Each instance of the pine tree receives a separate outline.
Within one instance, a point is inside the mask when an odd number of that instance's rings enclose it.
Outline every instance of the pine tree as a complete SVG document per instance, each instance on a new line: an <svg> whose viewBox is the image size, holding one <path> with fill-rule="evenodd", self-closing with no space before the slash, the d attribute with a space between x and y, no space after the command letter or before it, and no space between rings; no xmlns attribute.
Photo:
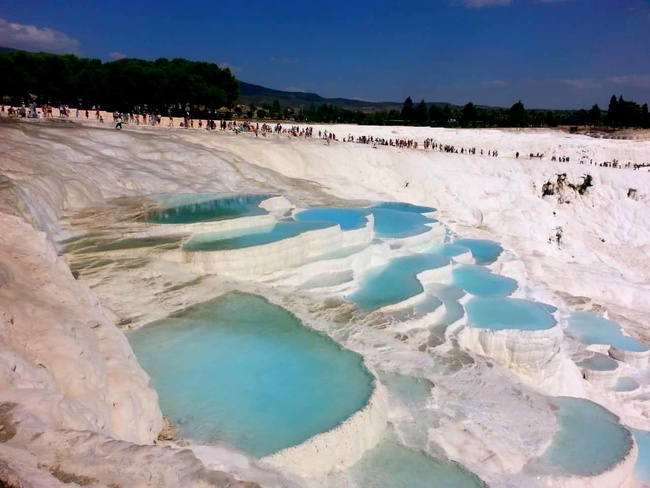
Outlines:
<svg viewBox="0 0 650 488"><path fill-rule="evenodd" d="M400 117L401 120L410 121L414 119L414 105L411 97L407 97L407 98L404 102Z"/></svg>
<svg viewBox="0 0 650 488"><path fill-rule="evenodd" d="M461 123L464 127L471 126L476 122L477 118L477 110L473 103L470 102L464 106L461 113Z"/></svg>
<svg viewBox="0 0 650 488"><path fill-rule="evenodd" d="M421 125L425 125L428 121L428 110L424 101L422 99L415 109L414 114L414 119L417 123Z"/></svg>
<svg viewBox="0 0 650 488"><path fill-rule="evenodd" d="M597 104L592 107L588 113L587 119L589 124L593 125L598 126L600 125L601 111L598 105Z"/></svg>
<svg viewBox="0 0 650 488"><path fill-rule="evenodd" d="M523 104L520 100L510 108L509 115L509 124L514 127L523 127L527 125L528 121L528 114Z"/></svg>

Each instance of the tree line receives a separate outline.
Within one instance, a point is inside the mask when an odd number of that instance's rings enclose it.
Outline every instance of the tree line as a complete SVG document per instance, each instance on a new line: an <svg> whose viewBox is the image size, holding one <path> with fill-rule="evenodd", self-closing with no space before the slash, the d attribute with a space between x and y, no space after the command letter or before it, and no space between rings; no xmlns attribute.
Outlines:
<svg viewBox="0 0 650 488"><path fill-rule="evenodd" d="M154 61L129 58L110 62L68 55L13 51L0 53L0 95L5 103L16 105L33 100L41 104L66 105L88 109L98 105L107 110L133 111L135 107L165 114L171 106L176 115L189 109L193 117L208 118L223 106L233 108L239 96L239 84L228 68L222 69L213 63L161 58ZM509 108L482 107L469 103L462 107L445 104L427 104L422 99L416 106L410 96L404 101L401 111L395 109L370 112L340 108L331 104L312 105L304 110L281 106L277 100L260 108L250 107L245 114L235 106L237 116L282 118L308 122L365 124L370 125L421 125L453 127L514 127L572 125L586 125L620 127L650 127L650 117L647 103L642 105L612 95L607 112L603 112L596 104L590 110L527 110L520 100Z"/></svg>
<svg viewBox="0 0 650 488"><path fill-rule="evenodd" d="M416 125L427 125L473 127L515 127L573 125L578 126L583 125L619 127L650 127L650 120L647 103L642 106L632 101L625 101L621 95L618 99L614 95L610 102L607 112L603 112L596 103L590 110L527 110L520 100L509 108L477 107L471 102L462 107L440 106L435 104L427 106L423 99L416 107L410 97L405 100L398 118Z"/></svg>
<svg viewBox="0 0 650 488"><path fill-rule="evenodd" d="M435 104L427 105L423 99L416 106L410 97L405 100L401 110L385 110L369 112L339 108L331 104L312 105L304 110L297 110L289 106L283 107L276 99L272 105L265 104L260 108L252 106L245 112L237 106L237 116L280 119L319 123L347 123L365 125L404 125L454 127L540 127L575 126L650 127L650 120L647 103L640 107L637 103L613 97L608 110L603 112L596 103L590 110L553 110L527 109L520 100L509 108L487 107L476 106L471 102L462 107L445 104Z"/></svg>
<svg viewBox="0 0 650 488"><path fill-rule="evenodd" d="M228 68L223 69L212 63L191 61L184 59L169 59L162 58L152 61L128 58L110 62L68 55L13 51L0 54L0 95L5 103L19 104L33 100L40 104L80 106L86 109L99 105L106 110L133 111L135 107L146 107L150 112L159 111L165 114L172 105L176 111L184 111L188 105L191 111L204 110L218 110L221 106L232 107L239 95L239 84Z"/></svg>

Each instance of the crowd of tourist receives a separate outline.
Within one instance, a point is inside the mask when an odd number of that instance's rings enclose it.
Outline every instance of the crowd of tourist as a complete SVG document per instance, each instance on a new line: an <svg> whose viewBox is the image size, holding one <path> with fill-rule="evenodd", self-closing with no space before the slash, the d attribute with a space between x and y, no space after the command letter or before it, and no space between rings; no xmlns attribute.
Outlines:
<svg viewBox="0 0 650 488"><path fill-rule="evenodd" d="M474 147L462 147L437 141L432 138L426 138L421 145L415 139L388 138L371 135L349 135L340 139L333 132L326 130L318 130L318 137L329 144L333 141L377 146L388 146L403 149L419 149L437 151L451 154L499 156L499 151L492 149L485 150ZM195 121L187 111L179 125L185 129L196 129L217 130L217 123L220 131L231 132L238 134L247 133L265 137L269 134L285 135L289 137L310 139L314 137L314 127L304 127L293 125L285 128L280 121L272 124L247 121L239 122L235 120L201 120ZM156 126L162 124L162 116L156 112L151 114L141 110L123 113L113 112L113 122L117 130L122 129L123 124L146 125ZM35 103L31 102L20 107L0 107L0 115L18 118L52 118L53 114L52 106L46 104L38 109ZM650 162L639 163L612 161L596 162L582 158L579 163L608 168L640 170L650 167ZM71 118L71 108L62 104L59 108L59 118ZM75 110L75 117L89 119L90 112L80 107ZM100 106L93 106L94 116L100 123L104 122ZM554 162L571 162L570 156L553 156L549 159ZM544 153L528 153L530 159L544 159ZM170 112L167 127L174 128L174 118ZM521 153L515 152L513 156L518 160Z"/></svg>

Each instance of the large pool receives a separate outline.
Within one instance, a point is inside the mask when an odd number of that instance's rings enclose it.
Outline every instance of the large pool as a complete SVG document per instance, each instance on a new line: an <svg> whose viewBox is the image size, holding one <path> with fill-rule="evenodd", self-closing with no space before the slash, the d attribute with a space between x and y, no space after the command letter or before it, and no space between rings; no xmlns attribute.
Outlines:
<svg viewBox="0 0 650 488"><path fill-rule="evenodd" d="M468 320L473 326L484 329L501 330L511 329L522 330L540 330L552 328L556 325L556 321L543 305L538 303L526 300L501 297L473 297L465 304Z"/></svg>
<svg viewBox="0 0 650 488"><path fill-rule="evenodd" d="M637 429L630 429L632 432L638 445L639 451L638 457L634 472L636 478L650 486L650 432Z"/></svg>
<svg viewBox="0 0 650 488"><path fill-rule="evenodd" d="M414 254L393 259L386 265L370 271L362 279L360 289L346 298L357 304L363 310L374 310L389 305L398 303L423 292L422 284L415 276L425 270L439 268L450 263L447 259L439 256L427 254Z"/></svg>
<svg viewBox="0 0 650 488"><path fill-rule="evenodd" d="M161 204L161 208L152 211L146 215L145 220L152 223L165 224L186 224L190 223L225 220L248 216L268 214L268 212L258 206L261 202L268 199L270 195L228 195L224 196L208 195L163 195L153 198Z"/></svg>
<svg viewBox="0 0 650 488"><path fill-rule="evenodd" d="M554 471L558 470L565 475L582 476L592 476L600 474L612 468L620 462L629 451L633 441L631 433L619 423L618 417L602 407L588 400L565 397L558 397L551 400L559 409L556 415L561 429L554 437L551 445L541 457L533 462L541 466L545 465Z"/></svg>
<svg viewBox="0 0 650 488"><path fill-rule="evenodd" d="M568 323L568 331L574 335L582 342L586 344L608 344L622 350L637 352L643 352L648 350L648 347L632 338L622 334L620 326L614 322L589 312L575 312L571 314Z"/></svg>
<svg viewBox="0 0 650 488"><path fill-rule="evenodd" d="M179 429L179 436L205 443L226 442L254 456L260 457L299 443L316 434L332 429L366 404L373 390L373 379L364 367L360 356L339 346L328 338L306 328L290 313L258 296L239 293L231 293L130 333L128 337L139 361L152 378L154 386L158 392L162 411Z"/></svg>
<svg viewBox="0 0 650 488"><path fill-rule="evenodd" d="M235 232L223 232L200 234L193 238L183 246L183 250L192 252L203 251L223 251L264 245L297 236L305 232L333 227L336 223L319 221L311 222L281 221L270 227L253 228Z"/></svg>

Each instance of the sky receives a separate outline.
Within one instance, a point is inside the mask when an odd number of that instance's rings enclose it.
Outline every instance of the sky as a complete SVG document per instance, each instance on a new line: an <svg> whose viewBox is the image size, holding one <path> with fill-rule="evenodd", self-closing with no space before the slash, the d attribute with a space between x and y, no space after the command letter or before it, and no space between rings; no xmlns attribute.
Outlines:
<svg viewBox="0 0 650 488"><path fill-rule="evenodd" d="M0 10L0 46L57 53L70 53L109 61L125 57L149 59L180 57L212 62L231 69L239 80L281 90L314 92L326 97L342 97L373 101L402 101L409 95L416 101L464 103L509 107L520 99L527 108L571 109L590 108L595 102L605 109L613 93L641 103L650 102L650 0L375 0L371 2L332 0L326 2L283 0L139 1L3 0Z"/></svg>

